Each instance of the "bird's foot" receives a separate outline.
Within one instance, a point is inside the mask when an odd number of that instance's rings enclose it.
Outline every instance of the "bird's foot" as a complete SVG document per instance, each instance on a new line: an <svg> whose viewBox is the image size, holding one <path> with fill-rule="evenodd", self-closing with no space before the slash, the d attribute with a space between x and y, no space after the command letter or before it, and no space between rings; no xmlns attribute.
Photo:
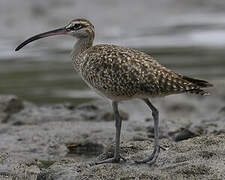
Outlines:
<svg viewBox="0 0 225 180"><path fill-rule="evenodd" d="M160 151L160 147L156 147L153 152L150 156L142 160L136 161L134 162L138 164L144 163L148 163L147 164L151 165L155 163L158 157Z"/></svg>
<svg viewBox="0 0 225 180"><path fill-rule="evenodd" d="M104 161L95 162L94 165L96 165L108 163L119 163L121 159L124 161L126 161L126 159L121 156L117 157L115 157L103 160Z"/></svg>

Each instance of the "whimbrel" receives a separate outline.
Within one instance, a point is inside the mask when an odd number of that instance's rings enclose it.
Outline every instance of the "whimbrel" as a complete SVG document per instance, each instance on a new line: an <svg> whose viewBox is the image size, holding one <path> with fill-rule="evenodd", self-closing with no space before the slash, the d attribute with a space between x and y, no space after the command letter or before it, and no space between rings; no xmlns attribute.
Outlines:
<svg viewBox="0 0 225 180"><path fill-rule="evenodd" d="M121 121L118 109L118 104L120 101L138 98L143 100L151 110L154 121L154 149L152 154L145 159L134 162L141 163L146 163L153 164L156 160L159 154L160 149L159 142L159 130L158 126L159 122L159 113L156 107L150 102L149 98L153 97L171 95L169 94L192 93L202 95L208 95L208 93L201 88L211 87L213 85L206 81L188 77L172 71L161 65L149 55L137 50L114 45L102 44L93 46L94 36L95 34L94 27L90 21L86 19L74 19L68 23L65 27L39 34L28 39L19 45L15 50L17 51L29 43L35 40L55 35L67 34L77 38L77 42L75 44L71 54L75 69L77 70L85 82L94 90L101 95L111 100L114 113L116 131L115 142L115 151L113 157L96 163L96 164L109 163L119 163L122 158L120 155L120 137L122 120Z"/></svg>

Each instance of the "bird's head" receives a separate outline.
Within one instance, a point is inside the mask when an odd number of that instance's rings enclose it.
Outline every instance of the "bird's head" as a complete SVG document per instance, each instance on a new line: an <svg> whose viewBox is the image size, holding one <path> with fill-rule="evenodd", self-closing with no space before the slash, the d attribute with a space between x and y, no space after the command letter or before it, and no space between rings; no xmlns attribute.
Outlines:
<svg viewBox="0 0 225 180"><path fill-rule="evenodd" d="M70 21L68 25L65 26L65 27L67 34L69 34L75 37L76 37L80 38L89 36L94 32L94 27L91 22L86 19L75 19L71 21Z"/></svg>
<svg viewBox="0 0 225 180"><path fill-rule="evenodd" d="M16 51L20 50L22 48L26 45L33 41L43 38L52 36L57 35L63 35L67 34L77 38L85 38L89 37L93 39L94 37L94 27L91 22L86 19L80 18L82 19L75 19L69 22L66 26L50 31L36 35L26 40L19 45L15 50Z"/></svg>

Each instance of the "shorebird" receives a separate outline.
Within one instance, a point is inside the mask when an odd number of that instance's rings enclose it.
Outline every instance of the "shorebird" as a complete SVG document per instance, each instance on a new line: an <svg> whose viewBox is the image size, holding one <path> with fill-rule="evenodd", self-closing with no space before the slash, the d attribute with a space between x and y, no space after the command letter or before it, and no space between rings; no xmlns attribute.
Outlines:
<svg viewBox="0 0 225 180"><path fill-rule="evenodd" d="M160 151L159 140L159 113L156 107L151 102L149 98L160 96L164 96L172 94L186 93L190 93L202 95L208 95L209 93L201 89L209 87L213 86L206 81L188 77L172 71L160 64L149 55L135 49L122 47L114 45L102 44L93 46L95 32L93 24L87 19L80 18L72 20L64 27L36 35L28 39L19 45L15 50L17 51L29 43L38 39L56 35L66 34L76 38L77 40L71 53L74 66L83 79L88 85L91 88L99 94L111 100L114 113L116 131L115 142L115 149L113 157L96 163L96 164L111 163L119 163L122 158L120 155L120 137L122 121L121 121L118 109L118 104L120 101L138 98L143 100L151 110L154 121L154 149L151 155L144 159L134 162L139 163L147 163L151 164L155 163Z"/></svg>

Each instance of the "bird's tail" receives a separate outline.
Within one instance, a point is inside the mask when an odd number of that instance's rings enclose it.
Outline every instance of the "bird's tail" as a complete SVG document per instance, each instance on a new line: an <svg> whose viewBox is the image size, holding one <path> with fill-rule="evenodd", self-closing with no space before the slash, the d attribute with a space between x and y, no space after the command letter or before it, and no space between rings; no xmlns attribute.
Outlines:
<svg viewBox="0 0 225 180"><path fill-rule="evenodd" d="M188 93L198 94L203 96L210 95L210 93L201 89L202 88L212 87L213 85L206 81L192 78L185 76L183 76L183 79L188 81L189 82L190 82L197 86L199 88L187 90Z"/></svg>
<svg viewBox="0 0 225 180"><path fill-rule="evenodd" d="M201 88L212 87L213 85L206 81L192 78L185 76L183 76L183 79L188 81L200 87Z"/></svg>

